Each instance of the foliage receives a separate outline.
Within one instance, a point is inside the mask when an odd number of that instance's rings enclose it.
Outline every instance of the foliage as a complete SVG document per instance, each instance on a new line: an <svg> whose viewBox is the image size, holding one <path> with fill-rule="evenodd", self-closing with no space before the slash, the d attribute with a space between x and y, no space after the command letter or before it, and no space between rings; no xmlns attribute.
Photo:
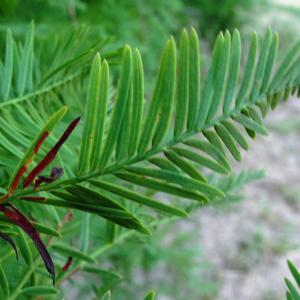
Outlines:
<svg viewBox="0 0 300 300"><path fill-rule="evenodd" d="M160 224L177 217L185 217L195 209L209 202L220 201L230 189L247 179L231 180L226 177L231 171L230 158L241 161L241 148L248 150L248 139L254 139L257 134L266 135L267 131L262 120L270 108L274 109L282 99L299 92L300 78L299 70L300 42L296 43L286 55L279 67L275 67L279 35L268 29L261 39L254 32L247 50L243 47L239 32L221 32L216 39L208 73L202 71L199 40L195 29L183 30L178 47L172 36L165 44L151 97L145 96L144 68L139 50L126 45L119 51L97 53L102 44L73 51L82 38L80 31L76 31L65 41L59 42L48 62L54 62L45 73L42 58L36 58L32 24L22 45L16 43L8 30L4 62L1 67L1 97L1 140L1 191L9 197L2 197L2 205L13 204L28 217L38 231L50 237L46 243L57 270L57 287L51 287L39 257L24 235L5 217L1 218L1 232L14 236L21 253L20 262L16 263L12 256L14 252L0 247L1 267L0 273L3 298L14 299L32 299L33 295L55 295L56 299L64 298L64 290L59 286L81 271L108 279L100 286L96 284L93 288L97 298L109 299L111 284L121 277L102 260L105 253L131 237L144 238ZM41 162L66 127L78 114L82 116L82 121L52 162L40 170ZM57 128L44 140L32 161L33 168L24 174L23 186L10 191L18 173L40 140L55 124ZM49 183L45 179L34 187L39 174L45 178L55 166L63 167L64 173L60 178ZM93 59L88 79L85 70L92 55ZM67 110L64 106L70 107L69 111L61 121L56 116ZM248 53L244 68L241 60L244 52Z"/></svg>
<svg viewBox="0 0 300 300"><path fill-rule="evenodd" d="M263 0L250 0L246 1L240 0L225 0L221 1L215 0L184 0L184 9L188 17L188 22L197 28L206 41L212 46L216 35L221 31L229 30L232 31L237 28L245 33L254 28L259 32L264 29L266 20L281 33L284 29L283 27L287 25L284 19L280 19L279 12L286 11L290 20L297 9L289 3L285 3L281 5L277 1ZM296 34L292 28L290 28L290 33ZM289 32L284 32L286 36Z"/></svg>
<svg viewBox="0 0 300 300"><path fill-rule="evenodd" d="M33 19L37 22L37 39L47 39L51 41L47 35L50 31L57 38L57 32L68 30L69 31L83 24L88 25L89 31L82 42L93 44L95 40L102 40L108 37L118 46L128 43L139 48L144 55L144 63L147 67L147 72L152 74L155 70L156 61L163 43L168 37L172 33L183 27L184 23L183 19L184 13L183 5L181 0L175 0L171 1L165 0L160 1L154 0L149 1L127 0L88 1L72 0L55 1L51 0L44 1L34 0L26 0L22 1L18 1L11 13L7 13L3 12L0 16L3 25L3 30L6 30L7 26L15 28L21 34L27 24ZM7 6L3 3L1 7L5 8Z"/></svg>
<svg viewBox="0 0 300 300"><path fill-rule="evenodd" d="M197 15L197 18L193 17L199 22L199 28L203 28L203 33L206 38L213 38L219 32L227 29L232 30L235 28L241 28L247 21L246 17L243 13L246 11L253 10L255 4L256 4L260 1L252 0L248 1L234 0L216 1L204 0L186 0L187 7L189 8L191 14ZM208 23L211 26L207 26Z"/></svg>
<svg viewBox="0 0 300 300"><path fill-rule="evenodd" d="M296 287L288 278L285 278L285 282L287 287L286 295L286 299L289 300L295 300L300 299L300 291L299 293L300 285L300 276L299 272L294 264L290 261L288 261L288 266L291 273L296 283Z"/></svg>

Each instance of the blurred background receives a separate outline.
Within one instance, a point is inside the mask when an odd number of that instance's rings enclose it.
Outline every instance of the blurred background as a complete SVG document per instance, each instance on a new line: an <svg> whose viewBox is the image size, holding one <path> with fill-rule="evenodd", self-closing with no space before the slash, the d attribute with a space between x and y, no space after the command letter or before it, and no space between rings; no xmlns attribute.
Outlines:
<svg viewBox="0 0 300 300"><path fill-rule="evenodd" d="M300 184L300 106L294 98L270 114L267 120L270 131L269 137L262 139L258 138L252 144L249 152L245 153L243 162L235 166L241 189L237 189L224 203L209 206L195 212L190 219L162 226L157 231L152 237L147 237L147 244L144 239L127 240L121 247L115 248L103 259L111 265L127 277L110 283L113 290L114 299L138 299L138 295L149 289L158 290L158 300L174 299L183 300L188 293L188 300L211 299L275 300L283 299L285 289L283 279L288 273L286 263L287 258L292 259L300 267ZM23 40L29 21L34 20L36 25L36 45L42 45L49 35L62 34L85 25L88 33L82 43L92 43L97 39L105 39L111 47L118 47L126 43L139 48L142 53L147 81L151 83L155 74L162 47L170 33L177 38L182 28L194 26L201 37L202 59L205 68L216 35L221 30L239 28L244 39L254 30L261 34L269 25L280 33L280 46L279 53L283 54L300 36L300 0L163 0L0 0L0 38L4 40L6 28L10 27L16 36ZM45 53L51 50L49 44L42 49ZM3 53L3 45L0 49Z"/></svg>

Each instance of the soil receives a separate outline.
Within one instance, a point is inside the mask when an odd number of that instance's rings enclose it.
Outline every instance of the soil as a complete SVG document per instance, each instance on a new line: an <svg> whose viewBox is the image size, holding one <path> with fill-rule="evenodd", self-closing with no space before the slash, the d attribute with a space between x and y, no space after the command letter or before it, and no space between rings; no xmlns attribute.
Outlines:
<svg viewBox="0 0 300 300"><path fill-rule="evenodd" d="M299 100L291 99L267 117L267 126L270 130L268 137L257 137L254 141L250 141L250 150L243 153L243 161L233 169L265 169L266 175L264 179L248 184L244 190L245 200L230 205L230 209L223 210L218 207L208 207L200 210L193 218L200 221L201 227L198 237L207 258L215 266L218 271L216 275L220 283L218 299L223 300L241 299L246 300L277 300L284 298L285 291L284 276L290 276L286 263L287 259L291 260L300 268L300 235L299 231L300 223L300 124L299 120L300 110Z"/></svg>

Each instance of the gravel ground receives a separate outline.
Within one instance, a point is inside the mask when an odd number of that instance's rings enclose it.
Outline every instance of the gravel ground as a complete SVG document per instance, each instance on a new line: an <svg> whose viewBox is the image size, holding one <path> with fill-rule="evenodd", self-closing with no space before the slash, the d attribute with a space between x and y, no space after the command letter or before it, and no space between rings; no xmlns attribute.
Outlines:
<svg viewBox="0 0 300 300"><path fill-rule="evenodd" d="M283 278L289 275L286 263L287 258L293 260L296 265L300 266L300 235L298 229L300 225L300 188L298 184L300 180L300 124L299 120L300 106L296 99L290 99L289 102L270 113L267 119L267 126L270 130L268 137L259 138L251 142L250 149L247 153L243 153L243 160L241 164L235 166L235 170L246 168L266 170L266 177L259 181L248 184L245 189L245 200L235 204L225 211L217 207L209 207L201 210L193 217L200 221L199 241L203 247L207 257L218 269L218 276L221 286L218 299L223 300L241 299L246 300L277 300L284 298L285 288Z"/></svg>

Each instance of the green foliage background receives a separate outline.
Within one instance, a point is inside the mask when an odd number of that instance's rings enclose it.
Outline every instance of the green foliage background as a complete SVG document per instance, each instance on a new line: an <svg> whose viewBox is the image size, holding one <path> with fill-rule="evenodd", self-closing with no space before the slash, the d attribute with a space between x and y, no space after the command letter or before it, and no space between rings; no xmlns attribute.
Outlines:
<svg viewBox="0 0 300 300"><path fill-rule="evenodd" d="M90 66L97 51L101 52L101 58L108 61L111 74L109 94L110 99L108 113L109 118L114 102L121 67L124 43L138 48L142 54L145 77L145 99L151 99L159 58L166 40L172 33L178 42L182 28L194 26L202 37L201 46L204 50L201 57L203 73L207 75L212 58L222 54L221 48L211 54L216 36L220 30L239 28L246 38L245 45L249 45L249 26L263 33L265 28L250 18L259 7L278 8L269 6L267 1L248 1L226 0L220 5L219 1L173 0L126 1L118 0L97 1L93 0L46 0L17 0L11 1L1 0L1 58L5 57L8 37L6 32L8 27L12 30L21 57L25 56L27 43L32 54L30 69L22 78L22 58L13 70L12 88L7 96L0 109L3 116L1 123L2 146L0 150L1 176L1 190L4 194L11 175L27 146L52 113L64 105L68 106L70 112L54 131L50 140L45 143L41 154L46 152L74 116L85 114L88 100ZM172 299L216 299L218 292L218 283L208 275L212 266L202 255L201 247L194 249L192 244L194 233L184 232L172 237L177 218L148 214L147 210L116 197L132 213L141 217L154 232L150 237L123 228L103 218L84 212L72 210L73 217L69 220L70 210L51 206L42 206L20 201L16 204L30 219L35 219L44 241L51 244L50 251L54 258L58 272L58 283L56 288L52 287L39 257L33 245L21 232L1 218L1 229L15 236L21 253L20 262L15 262L14 253L1 241L0 256L1 297L9 299L37 299L37 295L43 295L44 299L110 299L108 290L112 291L113 299L142 299L148 291L154 289ZM238 191L245 184L260 177L262 173L245 171L225 178L215 174L208 175L209 181L226 193L226 198L216 198L215 205L228 201L239 201L242 197ZM64 166L66 178L73 177L77 162L73 155L78 153L79 142L83 127L75 133L64 147L55 163ZM289 82L282 81L270 95L274 108L279 100L294 91ZM171 203L188 212L195 210L200 205L174 198ZM61 272L62 267L70 256L75 259L70 272ZM35 24L34 45L28 42L33 26L28 29L28 25L33 19ZM137 186L136 191L149 197L158 193ZM6 125L11 121L17 129L18 135L11 135ZM229 143L228 147L235 157L239 157L238 150ZM1 75L5 74L6 61L2 58ZM263 133L264 128L262 122L255 129ZM249 137L254 134L254 128L247 128ZM298 79L295 69L290 81ZM126 188L133 189L133 184L123 183ZM19 83L24 76L26 83L24 87ZM110 183L119 182L110 176ZM285 50L291 48L284 44ZM160 277L160 273L168 275Z"/></svg>

